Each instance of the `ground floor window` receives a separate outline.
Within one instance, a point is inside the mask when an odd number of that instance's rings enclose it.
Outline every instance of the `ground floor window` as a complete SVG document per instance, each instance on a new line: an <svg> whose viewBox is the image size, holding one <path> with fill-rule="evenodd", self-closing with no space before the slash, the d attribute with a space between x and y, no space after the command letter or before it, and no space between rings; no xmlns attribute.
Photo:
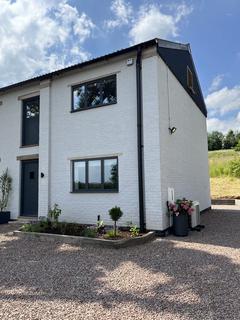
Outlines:
<svg viewBox="0 0 240 320"><path fill-rule="evenodd" d="M118 192L118 158L114 157L109 158L91 159L77 160L72 161L73 184L72 191L75 192Z"/></svg>

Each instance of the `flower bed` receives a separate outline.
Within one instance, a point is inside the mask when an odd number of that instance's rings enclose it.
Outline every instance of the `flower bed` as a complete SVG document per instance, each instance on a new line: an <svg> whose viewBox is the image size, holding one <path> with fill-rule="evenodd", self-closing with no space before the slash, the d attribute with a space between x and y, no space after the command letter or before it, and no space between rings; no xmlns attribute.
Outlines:
<svg viewBox="0 0 240 320"><path fill-rule="evenodd" d="M58 219L62 211L56 203L53 208L49 210L48 216L43 218L38 221L25 224L17 231L14 233L23 236L34 237L38 237L46 239L57 239L68 243L91 244L118 248L143 243L154 238L156 232L149 232L146 234L140 233L136 225L130 224L128 228L118 229L116 224L123 214L120 208L116 206L109 210L109 214L114 222L114 228L107 226L105 226L103 221L100 221L100 215L96 224L97 225L90 225L73 223L63 222L59 222Z"/></svg>
<svg viewBox="0 0 240 320"><path fill-rule="evenodd" d="M155 237L155 232L148 232L139 236L133 237L126 231L121 231L121 237L109 239L111 238L105 239L103 235L102 236L94 237L80 236L68 235L53 233L36 232L32 232L20 230L21 231L15 231L14 234L20 237L25 238L36 239L44 241L55 241L75 245L89 245L107 248L111 248L116 249L143 244L147 242L152 241Z"/></svg>
<svg viewBox="0 0 240 320"><path fill-rule="evenodd" d="M75 236L113 240L129 239L130 238L140 237L144 235L144 233L136 232L134 233L133 227L126 228L117 230L115 237L112 227L108 226L103 226L102 224L90 225L73 223L61 222L53 223L49 220L44 220L42 221L32 222L23 225L20 229L20 231L27 232L43 233L52 234L66 235Z"/></svg>

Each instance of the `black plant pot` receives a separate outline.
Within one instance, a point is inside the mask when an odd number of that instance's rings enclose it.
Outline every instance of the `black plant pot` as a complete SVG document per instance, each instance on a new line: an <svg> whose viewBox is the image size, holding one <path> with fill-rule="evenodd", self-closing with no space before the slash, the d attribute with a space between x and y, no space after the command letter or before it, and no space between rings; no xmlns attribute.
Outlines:
<svg viewBox="0 0 240 320"><path fill-rule="evenodd" d="M9 222L10 218L10 212L8 211L2 211L4 212L0 212L0 224L5 224Z"/></svg>
<svg viewBox="0 0 240 320"><path fill-rule="evenodd" d="M188 218L187 214L179 214L177 217L174 213L173 218L173 229L174 235L179 236L188 236L189 227L188 224Z"/></svg>

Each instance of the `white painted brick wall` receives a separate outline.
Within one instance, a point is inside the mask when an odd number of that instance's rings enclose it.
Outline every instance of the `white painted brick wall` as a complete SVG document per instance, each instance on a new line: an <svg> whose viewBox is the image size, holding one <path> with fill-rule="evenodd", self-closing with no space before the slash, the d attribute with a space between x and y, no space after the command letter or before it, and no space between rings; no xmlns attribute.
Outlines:
<svg viewBox="0 0 240 320"><path fill-rule="evenodd" d="M161 222L161 205L160 162L160 128L159 124L161 115L159 113L158 85L157 60L157 56L143 59L142 68L143 90L143 121L144 143L144 161L145 183L145 199L146 221L146 225L147 229L153 229L158 230L162 229Z"/></svg>
<svg viewBox="0 0 240 320"><path fill-rule="evenodd" d="M20 200L20 162L15 158L18 156L38 153L38 147L26 148L20 148L21 142L21 108L22 102L18 98L18 97L29 93L29 88L19 90L0 96L0 100L4 103L0 107L0 173L8 167L10 175L12 176L13 181L12 186L12 190L8 208L11 212L11 218L17 218L19 214ZM36 87L32 87L30 92L38 90Z"/></svg>
<svg viewBox="0 0 240 320"><path fill-rule="evenodd" d="M167 191L168 187L173 187L175 191L175 197L178 198L186 197L192 200L198 200L200 203L200 210L204 210L210 206L210 193L208 164L207 132L206 125L206 118L200 111L187 93L168 68L169 84L169 90L170 94L169 98L171 122L170 126L175 126L178 130L171 136L168 130L168 119L167 76L167 67L160 57L158 59L159 91L160 121L160 135L161 173L162 221L162 229L169 227L169 219L166 212Z"/></svg>
<svg viewBox="0 0 240 320"><path fill-rule="evenodd" d="M98 215L108 223L110 222L108 210L115 205L120 206L124 213L120 223L131 221L138 224L138 183L137 160L137 137L136 108L136 76L135 65L127 68L125 58L119 62L89 69L61 79L53 81L51 90L51 101L52 105L51 116L51 204L58 203L63 210L62 220L79 221L83 223L92 223L96 221ZM119 193L107 193L75 194L71 193L70 159L73 158L105 156L109 156L119 154ZM117 104L79 112L70 113L71 103L71 89L70 84L80 82L117 72Z"/></svg>
<svg viewBox="0 0 240 320"><path fill-rule="evenodd" d="M8 167L13 178L13 189L9 209L12 213L12 217L16 218L19 214L20 194L20 162L16 160L17 156L39 153L39 171L46 175L43 179L39 178L39 216L47 215L48 206L58 202L63 211L62 220L75 221L86 223L94 223L99 213L106 223L111 223L107 211L117 204L125 212L119 224L124 224L128 221L139 224L138 197L137 135L136 100L136 72L135 65L127 68L125 57L112 63L106 62L97 67L93 67L53 80L51 87L42 88L34 87L13 91L0 97L3 103L0 107L0 172ZM143 59L143 87L144 155L146 215L147 229L164 229L169 226L165 208L168 186L175 187L176 196L184 196L199 200L202 210L210 205L207 156L206 120L191 99L170 72L172 125L177 126L177 131L172 137L168 133L168 121L166 87L166 66L157 56ZM71 193L71 183L70 158L109 156L117 154L119 159L119 193L110 193L76 194ZM74 113L70 113L71 105L71 85L110 74L117 72L117 84L118 104ZM40 131L40 147L28 148L20 148L21 124L21 102L18 97L38 90L41 90Z"/></svg>

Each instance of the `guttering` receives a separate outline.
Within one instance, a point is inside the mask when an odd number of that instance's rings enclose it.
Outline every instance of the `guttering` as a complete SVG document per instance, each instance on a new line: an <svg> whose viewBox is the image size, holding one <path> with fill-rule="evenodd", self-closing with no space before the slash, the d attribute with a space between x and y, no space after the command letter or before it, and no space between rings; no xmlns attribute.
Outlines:
<svg viewBox="0 0 240 320"><path fill-rule="evenodd" d="M143 152L144 148L143 139L143 126L142 119L143 121L142 94L142 48L140 45L137 49L136 72L136 81L137 103L137 138L138 160L138 176L139 198L139 218L140 230L141 232L145 231L145 210L144 187L144 157Z"/></svg>

